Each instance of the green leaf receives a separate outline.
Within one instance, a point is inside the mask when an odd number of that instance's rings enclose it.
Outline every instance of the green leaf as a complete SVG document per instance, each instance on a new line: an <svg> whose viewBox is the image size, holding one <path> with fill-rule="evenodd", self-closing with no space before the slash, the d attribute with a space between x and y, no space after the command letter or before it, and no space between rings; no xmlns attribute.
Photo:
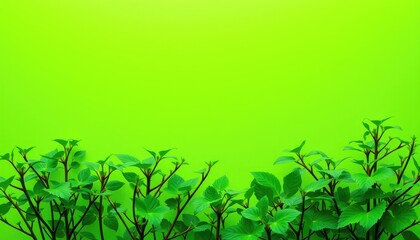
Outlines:
<svg viewBox="0 0 420 240"><path fill-rule="evenodd" d="M348 206L348 203L350 199L350 191L349 187L341 188L343 187L338 187L336 192L335 190L335 195L334 195L337 200L338 200L337 203L340 208L340 209L344 208Z"/></svg>
<svg viewBox="0 0 420 240"><path fill-rule="evenodd" d="M204 192L204 197L207 201L211 202L215 202L220 200L222 196L219 193L213 186L208 186Z"/></svg>
<svg viewBox="0 0 420 240"><path fill-rule="evenodd" d="M198 178L192 178L194 179L190 179L185 181L181 184L180 183L179 190L180 191L190 191L198 182L199 181Z"/></svg>
<svg viewBox="0 0 420 240"><path fill-rule="evenodd" d="M183 214L182 217L184 223L187 227L190 226L196 226L199 222L200 221L198 217L194 215L190 214Z"/></svg>
<svg viewBox="0 0 420 240"><path fill-rule="evenodd" d="M240 222L237 225L229 227L224 230L222 236L223 234L224 240L258 240L259 238L262 234L264 230L263 226L245 218L241 218Z"/></svg>
<svg viewBox="0 0 420 240"><path fill-rule="evenodd" d="M118 231L118 220L115 215L112 215L108 214L104 219L104 225L111 229L115 231Z"/></svg>
<svg viewBox="0 0 420 240"><path fill-rule="evenodd" d="M258 221L262 220L263 214L259 208L257 207L249 207L241 212L241 215L245 218L254 221Z"/></svg>
<svg viewBox="0 0 420 240"><path fill-rule="evenodd" d="M303 141L299 146L289 151L290 152L296 153L300 153L301 149L302 149L306 142L307 141Z"/></svg>
<svg viewBox="0 0 420 240"><path fill-rule="evenodd" d="M301 186L302 182L301 175L299 170L295 170L293 171L284 177L283 182L283 187L286 199L287 198L291 197L295 194L296 194Z"/></svg>
<svg viewBox="0 0 420 240"><path fill-rule="evenodd" d="M4 216L10 209L12 205L9 201L8 203L1 204L0 207L0 216Z"/></svg>
<svg viewBox="0 0 420 240"><path fill-rule="evenodd" d="M70 183L68 182L63 182L65 183L58 184L49 189L45 189L46 192L50 193L50 194L66 200L68 200L70 197L72 192L70 188Z"/></svg>
<svg viewBox="0 0 420 240"><path fill-rule="evenodd" d="M292 162L294 162L297 160L292 156L282 156L278 158L277 158L275 162L274 163L275 165L280 164Z"/></svg>
<svg viewBox="0 0 420 240"><path fill-rule="evenodd" d="M218 191L221 191L225 190L228 186L229 185L229 181L226 175L223 176L215 180L212 186Z"/></svg>
<svg viewBox="0 0 420 240"><path fill-rule="evenodd" d="M292 222L293 221L302 213L297 210L293 209L284 209L276 212L273 218L269 223L270 227L274 233L280 234L282 235L286 235L286 233L289 228L288 223Z"/></svg>
<svg viewBox="0 0 420 240"><path fill-rule="evenodd" d="M276 195L280 195L281 189L280 181L272 174L267 172L253 172L250 174L252 174L256 182L262 186L267 187L273 190L273 191Z"/></svg>
<svg viewBox="0 0 420 240"><path fill-rule="evenodd" d="M316 231L324 229L336 229L337 227L337 221L338 221L337 217L332 215L332 212L328 211L317 211L311 216L310 227L311 231Z"/></svg>
<svg viewBox="0 0 420 240"><path fill-rule="evenodd" d="M408 203L404 203L406 204L398 205L393 205L384 215L383 221L383 225L387 231L393 233L391 234L396 234L413 223L413 221L417 220L417 216L415 211L413 207Z"/></svg>
<svg viewBox="0 0 420 240"><path fill-rule="evenodd" d="M139 164L140 164L140 160L139 160L135 157L130 155L124 154L115 154L115 155L124 165L125 166L133 166Z"/></svg>
<svg viewBox="0 0 420 240"><path fill-rule="evenodd" d="M405 240L420 240L420 239L414 232L410 231L406 231L402 233L402 235L404 239Z"/></svg>
<svg viewBox="0 0 420 240"><path fill-rule="evenodd" d="M166 150L159 151L159 155L161 159L162 158L165 156L166 156L166 154L170 152L170 151L174 149L168 149Z"/></svg>
<svg viewBox="0 0 420 240"><path fill-rule="evenodd" d="M14 180L14 176L11 177L7 179L3 179L5 178L0 177L0 188L1 188L5 191L12 182Z"/></svg>
<svg viewBox="0 0 420 240"><path fill-rule="evenodd" d="M90 225L96 222L97 218L97 216L95 214L91 213L87 213L83 219L82 222L83 225Z"/></svg>
<svg viewBox="0 0 420 240"><path fill-rule="evenodd" d="M359 223L366 231L370 229L382 216L385 211L386 207L386 202L381 202L381 203L371 210L372 211L367 212L359 205L351 205L344 209L342 213L339 218L338 227L341 228L354 223Z"/></svg>
<svg viewBox="0 0 420 240"><path fill-rule="evenodd" d="M256 205L257 208L260 209L261 213L264 215L266 215L268 211L269 203L268 197L266 196L264 196L264 197L260 199Z"/></svg>
<svg viewBox="0 0 420 240"><path fill-rule="evenodd" d="M143 217L148 220L151 224L157 227L159 226L164 216L169 210L170 209L166 206L160 206L158 199L152 196L152 195L148 195L143 199L138 199L136 202L137 213L142 217Z"/></svg>
<svg viewBox="0 0 420 240"><path fill-rule="evenodd" d="M314 182L310 184L304 188L304 192L313 192L322 189L328 185L332 180L333 179L319 179L319 180Z"/></svg>
<svg viewBox="0 0 420 240"><path fill-rule="evenodd" d="M53 141L57 142L58 143L64 148L66 148L67 145L69 141L68 140L60 139L54 139Z"/></svg>
<svg viewBox="0 0 420 240"><path fill-rule="evenodd" d="M96 240L96 239L95 235L90 232L81 232L80 235L82 238L83 239Z"/></svg>
<svg viewBox="0 0 420 240"><path fill-rule="evenodd" d="M393 170L387 167L384 167L380 168L375 172L372 175L372 176L375 182L378 182L386 180L386 179L395 175Z"/></svg>
<svg viewBox="0 0 420 240"><path fill-rule="evenodd" d="M122 172L123 176L126 180L127 181L130 183L136 183L139 179L139 177L137 173L131 172L123 172L123 174Z"/></svg>
<svg viewBox="0 0 420 240"><path fill-rule="evenodd" d="M85 169L79 172L78 176L78 180L81 182L83 182L87 180L89 178L90 174L90 169L88 168Z"/></svg>
<svg viewBox="0 0 420 240"><path fill-rule="evenodd" d="M112 180L108 182L106 186L106 189L111 191L115 191L121 188L125 183L117 180Z"/></svg>
<svg viewBox="0 0 420 240"><path fill-rule="evenodd" d="M86 153L86 151L77 151L73 156L73 160L76 161L80 161L85 157Z"/></svg>

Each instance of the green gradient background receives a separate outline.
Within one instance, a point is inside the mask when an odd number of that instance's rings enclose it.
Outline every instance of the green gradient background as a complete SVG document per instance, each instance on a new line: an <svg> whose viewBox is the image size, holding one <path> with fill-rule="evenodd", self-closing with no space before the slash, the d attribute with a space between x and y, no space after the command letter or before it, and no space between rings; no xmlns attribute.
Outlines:
<svg viewBox="0 0 420 240"><path fill-rule="evenodd" d="M32 1L0 0L0 151L7 152L14 146L38 146L36 153L44 153L56 145L49 140L56 138L71 138L82 139L81 148L88 150L88 159L95 161L112 153L127 153L146 157L143 147L157 150L176 146L178 155L183 156L192 164L185 170L190 172L202 167L203 161L221 160L211 177L228 174L233 188L246 188L250 179L249 171L260 170L274 172L279 175L290 170L271 165L285 148L297 146L304 138L308 143L308 149L321 149L336 157L343 156L342 148L351 140L360 137L363 130L361 121L368 118L396 117L391 122L403 126L405 136L420 135L420 13L420 0L379 1L241 0L221 1L196 0L112 1L106 0ZM0 231L14 239L22 237L1 224Z"/></svg>

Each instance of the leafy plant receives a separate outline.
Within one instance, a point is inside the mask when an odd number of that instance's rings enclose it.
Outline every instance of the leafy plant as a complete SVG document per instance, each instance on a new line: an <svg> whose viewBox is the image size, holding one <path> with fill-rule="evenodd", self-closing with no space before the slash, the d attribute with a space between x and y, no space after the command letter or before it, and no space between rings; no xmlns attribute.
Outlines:
<svg viewBox="0 0 420 240"><path fill-rule="evenodd" d="M34 147L25 149L18 147L11 152L2 156L1 159L9 163L15 171L15 175L8 178L0 178L0 189L1 197L7 201L0 205L0 221L13 228L29 236L34 239L55 239L59 238L74 239L79 235L83 235L82 231L86 225L93 223L87 216L98 197L97 195L92 192L92 183L96 181L96 178L76 179L71 177L72 170L76 169L80 166L80 162L85 154L84 150L73 152L79 141L75 140L67 140L58 139L54 140L61 145L61 149L53 151L41 156L40 160L35 160L29 159L28 154ZM15 211L19 216L21 221L16 223L9 221L5 215L10 211ZM19 154L21 159L17 160L15 156L16 149Z"/></svg>
<svg viewBox="0 0 420 240"><path fill-rule="evenodd" d="M76 151L78 140L55 140L61 147L32 161L27 155L33 148L18 148L0 157L14 169L15 175L0 178L0 221L33 239L97 239L105 239L105 227L116 234L111 239L155 240L184 239L223 240L256 239L331 239L394 239L398 237L406 239L419 239L413 230L420 222L417 218L416 210L420 202L419 192L420 168L415 156L416 138L412 137L409 141L389 135L390 130L401 130L399 126L385 125L387 119L362 122L365 130L361 140L352 141L343 149L355 152L351 157L336 160L321 151L304 152L305 141L276 160L275 165L295 163L297 167L281 178L269 172L252 172L253 179L247 191L230 190L228 176L219 177L196 197L216 162L207 162L205 168L197 172L198 178L184 179L179 173L182 166L186 165L185 160L168 155L172 150L155 152L147 150L151 156L141 161L132 155L115 154L96 162L83 161L85 151ZM360 171L352 173L343 166L352 163L359 167ZM98 232L87 231L86 226L97 224ZM17 223L7 216L11 212L21 219ZM232 221L239 221L232 226L227 219L233 215ZM21 157L15 157L16 151Z"/></svg>

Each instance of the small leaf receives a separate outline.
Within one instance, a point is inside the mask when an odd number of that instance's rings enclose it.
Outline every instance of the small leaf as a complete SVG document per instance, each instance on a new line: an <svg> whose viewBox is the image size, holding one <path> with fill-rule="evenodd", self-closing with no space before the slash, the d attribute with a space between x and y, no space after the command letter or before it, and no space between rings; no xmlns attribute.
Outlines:
<svg viewBox="0 0 420 240"><path fill-rule="evenodd" d="M289 228L288 223L292 222L293 221L302 213L297 210L293 209L284 209L276 212L273 218L269 223L270 227L274 233L280 234L282 235L286 235L286 233Z"/></svg>
<svg viewBox="0 0 420 240"><path fill-rule="evenodd" d="M68 144L68 140L58 139L56 139L52 140L58 143L64 148L66 148L67 144Z"/></svg>
<svg viewBox="0 0 420 240"><path fill-rule="evenodd" d="M306 187L304 188L304 192L314 192L318 190L322 189L328 185L332 180L333 179L319 179L319 180L310 184Z"/></svg>
<svg viewBox="0 0 420 240"><path fill-rule="evenodd" d="M111 191L115 191L121 188L125 183L117 180L111 180L113 181L109 181L106 186L106 189Z"/></svg>
<svg viewBox="0 0 420 240"><path fill-rule="evenodd" d="M131 166L135 165L140 164L140 160L139 160L135 157L130 155L124 154L115 154L116 157L126 166Z"/></svg>
<svg viewBox="0 0 420 240"><path fill-rule="evenodd" d="M282 156L278 158L277 158L275 162L274 161L275 166L276 164L280 164L292 162L294 162L297 160L294 157L290 156Z"/></svg>
<svg viewBox="0 0 420 240"><path fill-rule="evenodd" d="M0 188L2 188L4 192L5 190L6 192L6 190L10 184L11 184L14 179L14 176L11 177L7 179L3 179L5 178L0 177Z"/></svg>
<svg viewBox="0 0 420 240"><path fill-rule="evenodd" d="M112 215L108 214L104 219L104 225L111 229L115 231L118 231L118 220L115 215Z"/></svg>
<svg viewBox="0 0 420 240"><path fill-rule="evenodd" d="M245 218L254 221L260 221L262 219L262 215L263 215L260 209L256 207L249 207L241 212L241 215Z"/></svg>
<svg viewBox="0 0 420 240"><path fill-rule="evenodd" d="M300 153L301 149L302 149L306 142L307 141L303 141L299 146L289 151L295 153Z"/></svg>
<svg viewBox="0 0 420 240"><path fill-rule="evenodd" d="M0 205L0 216L4 216L10 209L12 205L10 202L9 203L5 203Z"/></svg>
<svg viewBox="0 0 420 240"><path fill-rule="evenodd" d="M123 176L126 180L127 181L130 183L136 183L139 179L139 177L137 173L131 172L123 172L123 174L122 172Z"/></svg>
<svg viewBox="0 0 420 240"><path fill-rule="evenodd" d="M49 189L45 189L46 192L50 193L50 194L66 200L68 200L70 197L72 192L70 188L70 184L69 182L66 182L59 184Z"/></svg>
<svg viewBox="0 0 420 240"><path fill-rule="evenodd" d="M80 234L82 238L83 239L96 240L96 239L95 235L90 232L81 232Z"/></svg>
<svg viewBox="0 0 420 240"><path fill-rule="evenodd" d="M90 174L90 169L88 168L85 169L79 172L78 176L78 180L81 182L83 182L87 180L89 178Z"/></svg>
<svg viewBox="0 0 420 240"><path fill-rule="evenodd" d="M220 200L221 198L221 196L217 190L212 186L208 186L204 192L204 197L207 201L211 202L215 202Z"/></svg>
<svg viewBox="0 0 420 240"><path fill-rule="evenodd" d="M215 180L212 186L218 191L221 191L225 190L228 186L229 185L229 181L226 175L223 176Z"/></svg>

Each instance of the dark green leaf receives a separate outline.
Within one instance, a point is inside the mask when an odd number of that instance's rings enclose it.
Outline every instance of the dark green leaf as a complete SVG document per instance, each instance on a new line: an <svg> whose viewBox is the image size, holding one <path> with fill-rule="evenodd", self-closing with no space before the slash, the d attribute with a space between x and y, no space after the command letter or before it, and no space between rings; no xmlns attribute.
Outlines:
<svg viewBox="0 0 420 240"><path fill-rule="evenodd" d="M122 173L124 177L126 180L127 181L130 183L136 183L139 179L139 177L137 173L131 172L124 172Z"/></svg>
<svg viewBox="0 0 420 240"><path fill-rule="evenodd" d="M420 239L414 232L410 231L406 231L402 233L402 235L404 239L405 240L420 240Z"/></svg>
<svg viewBox="0 0 420 240"><path fill-rule="evenodd" d="M106 186L106 189L111 191L115 191L121 188L125 183L117 180L112 180L108 182Z"/></svg>
<svg viewBox="0 0 420 240"><path fill-rule="evenodd" d="M3 179L5 178L0 177L0 188L1 188L5 191L12 182L14 180L14 176L11 177L7 179Z"/></svg>
<svg viewBox="0 0 420 240"><path fill-rule="evenodd" d="M80 235L82 238L83 239L96 240L96 237L90 232L81 232Z"/></svg>
<svg viewBox="0 0 420 240"><path fill-rule="evenodd" d="M272 189L275 194L279 195L281 191L281 186L279 181L273 174L266 172L252 172L252 176L253 175L256 182L261 185L269 188Z"/></svg>
<svg viewBox="0 0 420 240"><path fill-rule="evenodd" d="M112 215L108 214L104 219L104 225L111 229L115 231L118 231L118 220L115 215Z"/></svg>
<svg viewBox="0 0 420 240"><path fill-rule="evenodd" d="M402 230L406 227L408 227L413 221L417 220L417 216L415 211L413 207L408 203L406 203L402 205L393 205L389 211L388 211L384 214L383 223L384 226L387 231L393 233L391 234L396 234Z"/></svg>
<svg viewBox="0 0 420 240"><path fill-rule="evenodd" d="M89 178L90 174L90 170L91 169L87 168L79 172L78 177L78 179L80 182L84 182L85 181Z"/></svg>
<svg viewBox="0 0 420 240"><path fill-rule="evenodd" d="M286 199L287 198L291 197L295 194L296 194L301 186L302 182L301 175L299 170L295 170L293 171L284 177L283 182L283 187Z"/></svg>
<svg viewBox="0 0 420 240"><path fill-rule="evenodd" d="M4 216L10 209L12 205L10 202L9 203L5 203L0 205L0 216Z"/></svg>
<svg viewBox="0 0 420 240"><path fill-rule="evenodd" d="M304 192L313 192L322 189L328 185L332 180L333 179L319 179L319 180L314 182L310 184L304 188Z"/></svg>

